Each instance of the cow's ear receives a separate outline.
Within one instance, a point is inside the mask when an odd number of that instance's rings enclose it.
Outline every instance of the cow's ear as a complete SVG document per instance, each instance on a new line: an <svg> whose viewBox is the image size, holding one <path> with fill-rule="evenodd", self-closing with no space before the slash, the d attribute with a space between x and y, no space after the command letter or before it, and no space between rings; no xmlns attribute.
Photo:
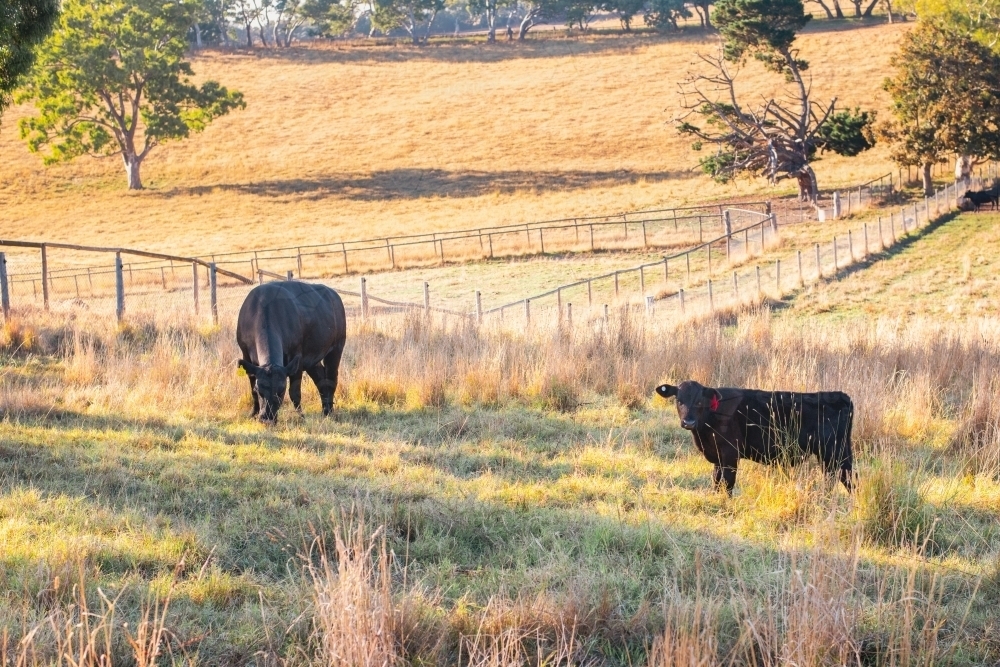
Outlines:
<svg viewBox="0 0 1000 667"><path fill-rule="evenodd" d="M657 387L656 391L661 397L666 398L672 397L677 395L677 387L669 384L665 384Z"/></svg>
<svg viewBox="0 0 1000 667"><path fill-rule="evenodd" d="M286 374L290 376L295 375L300 371L301 367L301 355L296 355L288 364L284 366L284 370Z"/></svg>
<svg viewBox="0 0 1000 667"><path fill-rule="evenodd" d="M256 375L262 372L261 368L252 364L244 359L238 359L237 362L237 366L245 370L248 374L252 375Z"/></svg>
<svg viewBox="0 0 1000 667"><path fill-rule="evenodd" d="M722 397L719 391L713 388L706 388L705 391L709 403L709 407L712 412L718 411L720 401Z"/></svg>

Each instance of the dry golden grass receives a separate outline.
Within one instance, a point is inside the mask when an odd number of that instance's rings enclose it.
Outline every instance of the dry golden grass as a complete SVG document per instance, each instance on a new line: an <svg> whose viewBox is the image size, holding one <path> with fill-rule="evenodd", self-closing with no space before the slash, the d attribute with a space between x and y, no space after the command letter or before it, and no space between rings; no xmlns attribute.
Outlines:
<svg viewBox="0 0 1000 667"><path fill-rule="evenodd" d="M697 160L670 121L679 109L677 81L692 67L694 52L713 49L713 37L697 31L678 35L600 35L564 38L545 33L523 45L441 42L424 47L363 43L307 46L280 53L206 53L194 59L195 72L245 92L248 108L216 121L202 136L154 150L143 169L148 191L132 195L124 191L119 161L84 159L49 169L17 139L16 120L31 110L22 106L8 111L0 134L1 236L130 246L188 254L478 226L678 204L769 190L758 182L719 187L691 170ZM842 22L818 22L800 38L802 55L811 61L817 97L839 96L841 106L886 107L879 87L895 42L907 26L867 25L850 29ZM884 149L856 159L826 158L817 165L821 186L858 182L890 170ZM750 65L739 79L746 90L773 90L775 78Z"/></svg>

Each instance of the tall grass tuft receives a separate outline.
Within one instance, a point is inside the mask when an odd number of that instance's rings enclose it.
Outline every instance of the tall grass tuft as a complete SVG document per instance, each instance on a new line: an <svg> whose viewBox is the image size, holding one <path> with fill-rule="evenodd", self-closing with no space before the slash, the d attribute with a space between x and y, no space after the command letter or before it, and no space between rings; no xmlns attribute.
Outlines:
<svg viewBox="0 0 1000 667"><path fill-rule="evenodd" d="M318 539L314 546L316 563L308 563L307 570L312 583L314 632L317 648L317 663L330 667L393 667L400 663L397 613L393 601L385 534L382 527L370 533L363 516L352 517L342 521L334 536L334 552L330 553L324 539Z"/></svg>

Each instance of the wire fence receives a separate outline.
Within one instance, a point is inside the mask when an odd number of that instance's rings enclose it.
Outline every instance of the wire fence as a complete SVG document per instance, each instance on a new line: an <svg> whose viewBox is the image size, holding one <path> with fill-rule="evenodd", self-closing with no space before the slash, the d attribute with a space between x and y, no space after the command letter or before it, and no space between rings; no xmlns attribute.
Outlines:
<svg viewBox="0 0 1000 667"><path fill-rule="evenodd" d="M793 207L772 211L769 203L750 203L739 208L691 207L544 222L514 227L486 228L429 237L396 237L392 243L375 248L338 244L339 253L387 252L382 268L389 268L396 252L397 269L406 243L433 243L438 264L444 251L458 258L482 248L479 256L500 256L508 235L523 237L521 252L532 242L538 251L625 247L659 250L669 246L683 249L640 264L576 279L527 297L486 304L479 292L461 304L440 300L424 282L422 300L409 285L410 298L393 297L394 288L377 295L369 292L366 278L360 278L357 290L346 289L344 271L332 270L319 260L331 246L315 246L312 254L304 246L282 255L283 250L196 257L172 256L127 249L1 240L0 285L5 316L40 308L73 318L85 313L102 318L137 316L158 321L235 319L244 298L255 283L301 276L334 285L353 315L363 317L395 312L416 311L502 322L519 326L543 321L562 322L584 317L599 316L610 307L638 307L654 317L672 318L786 289L789 281L827 274L861 249L870 250L877 239L893 238L936 215L953 207L966 187L982 187L997 175L993 164L978 179L948 186L927 200L931 208L893 215L880 223L881 234L876 235L871 221L846 237L819 245L818 259L803 255L779 258L776 265L746 266L757 257L774 253L780 226L799 222ZM841 199L849 212L890 195L895 190L891 174L854 188ZM95 253L114 258L114 264L94 263ZM52 254L57 253L62 264L53 266Z"/></svg>

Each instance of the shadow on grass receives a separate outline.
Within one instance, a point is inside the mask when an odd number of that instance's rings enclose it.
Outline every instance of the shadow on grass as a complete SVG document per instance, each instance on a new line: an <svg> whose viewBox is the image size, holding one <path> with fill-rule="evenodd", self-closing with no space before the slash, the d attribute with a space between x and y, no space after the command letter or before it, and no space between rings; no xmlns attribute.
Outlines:
<svg viewBox="0 0 1000 667"><path fill-rule="evenodd" d="M692 173L683 170L648 172L637 172L629 170L595 171L450 171L439 169L401 168L365 174L347 174L313 178L299 178L243 183L182 187L149 192L150 196L169 198L176 196L206 195L214 191L235 192L263 197L293 197L297 199L318 200L334 197L363 201L377 201L441 197L475 197L496 192L507 194L521 191L572 190L646 181L655 183L689 177Z"/></svg>

